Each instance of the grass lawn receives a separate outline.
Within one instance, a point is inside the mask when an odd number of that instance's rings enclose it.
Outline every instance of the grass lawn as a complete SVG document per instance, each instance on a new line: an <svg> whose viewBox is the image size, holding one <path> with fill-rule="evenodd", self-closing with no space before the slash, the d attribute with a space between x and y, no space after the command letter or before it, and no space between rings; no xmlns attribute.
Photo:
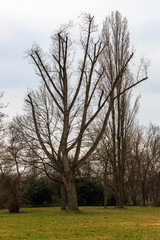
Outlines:
<svg viewBox="0 0 160 240"><path fill-rule="evenodd" d="M126 207L123 209L118 209L111 207L105 210L103 207L81 207L79 213L62 211L58 208L30 208L22 209L20 214L9 214L7 210L0 210L0 239L16 240L17 239L51 239L49 240L56 239L87 239L91 240L105 239L109 240L113 239L118 240L132 239L151 240L156 240L160 239L160 208L145 207Z"/></svg>

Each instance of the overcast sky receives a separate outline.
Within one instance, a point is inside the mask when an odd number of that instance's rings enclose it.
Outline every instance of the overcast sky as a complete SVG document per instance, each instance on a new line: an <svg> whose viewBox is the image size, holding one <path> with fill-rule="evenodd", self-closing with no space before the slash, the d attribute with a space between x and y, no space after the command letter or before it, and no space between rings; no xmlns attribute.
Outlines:
<svg viewBox="0 0 160 240"><path fill-rule="evenodd" d="M31 48L34 42L40 44L44 49L48 49L50 45L50 36L53 32L53 30L58 28L62 23L66 23L70 20L77 20L77 17L83 12L89 12L94 15L97 23L102 24L103 20L113 11L119 10L123 17L127 17L130 34L131 42L136 48L136 55L139 59L144 56L151 60L151 65L149 71L149 79L145 82L137 87L133 92L135 96L141 94L140 105L138 117L140 124L148 125L151 122L159 125L160 113L160 27L160 0L154 0L151 1L147 0L82 0L78 1L72 0L61 0L57 1L53 0L0 0L0 91L4 91L3 101L10 103L5 112L11 117L22 111L24 98L28 88L36 88L39 82L35 75L32 67L24 57L25 51Z"/></svg>

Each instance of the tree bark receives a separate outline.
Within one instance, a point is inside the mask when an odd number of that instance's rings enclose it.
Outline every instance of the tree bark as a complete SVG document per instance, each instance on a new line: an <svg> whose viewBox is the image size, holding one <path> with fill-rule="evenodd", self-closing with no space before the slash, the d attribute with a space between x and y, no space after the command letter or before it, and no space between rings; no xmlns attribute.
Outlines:
<svg viewBox="0 0 160 240"><path fill-rule="evenodd" d="M107 186L105 182L104 183L104 207L106 210L107 206L107 200L108 196L107 191Z"/></svg>
<svg viewBox="0 0 160 240"><path fill-rule="evenodd" d="M61 210L66 210L67 206L66 199L65 187L63 183L61 183L61 188L60 186L61 194Z"/></svg>
<svg viewBox="0 0 160 240"><path fill-rule="evenodd" d="M78 204L77 195L75 183L74 178L72 173L68 173L64 181L65 182L65 186L66 190L67 200L68 210L78 210Z"/></svg>
<svg viewBox="0 0 160 240"><path fill-rule="evenodd" d="M146 200L145 191L145 187L143 183L142 186L142 198L144 208L146 205Z"/></svg>

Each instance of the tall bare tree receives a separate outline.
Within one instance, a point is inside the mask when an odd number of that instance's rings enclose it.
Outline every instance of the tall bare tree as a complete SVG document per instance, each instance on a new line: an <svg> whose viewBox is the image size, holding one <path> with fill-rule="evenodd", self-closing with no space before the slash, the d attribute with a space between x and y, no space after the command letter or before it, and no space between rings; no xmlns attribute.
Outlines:
<svg viewBox="0 0 160 240"><path fill-rule="evenodd" d="M28 143L34 141L39 147L39 153L41 153L44 168L49 168L56 172L63 182L65 186L69 211L78 209L76 190L74 180L75 173L87 160L96 148L104 132L111 112L113 108L114 102L119 96L142 80L120 89L118 87L133 55L132 53L127 55L123 62L114 75L112 85L108 90L108 95L104 94L104 90L102 84L104 74L108 65L102 67L99 63L102 54L108 43L103 43L96 33L97 28L94 22L94 17L88 14L84 14L81 29L81 39L80 41L81 49L77 50L79 45L71 41L71 36L69 33L69 26L65 26L52 36L52 48L49 56L43 53L40 47L36 46L31 49L28 54L35 68L36 74L42 79L42 84L38 91L31 91L28 95L26 102L26 115L19 122L27 139ZM97 119L102 110L104 113L101 127L98 134L94 138L91 143L88 139L88 130ZM119 89L117 96L111 97L117 88ZM82 56L81 60L76 56ZM78 67L75 63L78 62Z"/></svg>
<svg viewBox="0 0 160 240"><path fill-rule="evenodd" d="M127 153L127 143L129 139L128 136L129 130L133 123L134 117L137 111L138 104L138 98L135 102L135 105L131 109L131 93L132 92L128 91L123 94L119 94L127 88L134 83L134 79L133 75L130 70L129 66L127 65L124 73L120 77L118 83L110 95L109 102L113 102L111 113L110 126L111 130L112 146L112 156L110 156L110 160L113 168L116 203L117 207L123 207L124 203L124 184L125 168ZM119 73L131 55L129 34L127 22L127 18L122 18L121 14L117 11L112 13L110 16L105 19L102 32L103 41L106 46L102 54L101 64L105 67L105 78L103 84L106 94L112 89L113 89L115 78Z"/></svg>

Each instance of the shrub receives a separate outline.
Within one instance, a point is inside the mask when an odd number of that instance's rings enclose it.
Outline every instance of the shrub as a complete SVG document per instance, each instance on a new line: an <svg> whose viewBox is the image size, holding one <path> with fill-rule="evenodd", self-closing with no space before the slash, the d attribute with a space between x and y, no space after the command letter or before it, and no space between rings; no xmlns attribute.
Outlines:
<svg viewBox="0 0 160 240"><path fill-rule="evenodd" d="M76 181L76 185L77 191L78 202L79 206L102 206L103 204L103 189L102 185L98 184L97 182L85 179L80 179Z"/></svg>
<svg viewBox="0 0 160 240"><path fill-rule="evenodd" d="M23 187L23 192L22 199L23 197L23 202L25 205L36 206L46 206L52 203L53 197L52 199L53 193L53 191L49 183L44 179L37 179L29 178L24 182Z"/></svg>

